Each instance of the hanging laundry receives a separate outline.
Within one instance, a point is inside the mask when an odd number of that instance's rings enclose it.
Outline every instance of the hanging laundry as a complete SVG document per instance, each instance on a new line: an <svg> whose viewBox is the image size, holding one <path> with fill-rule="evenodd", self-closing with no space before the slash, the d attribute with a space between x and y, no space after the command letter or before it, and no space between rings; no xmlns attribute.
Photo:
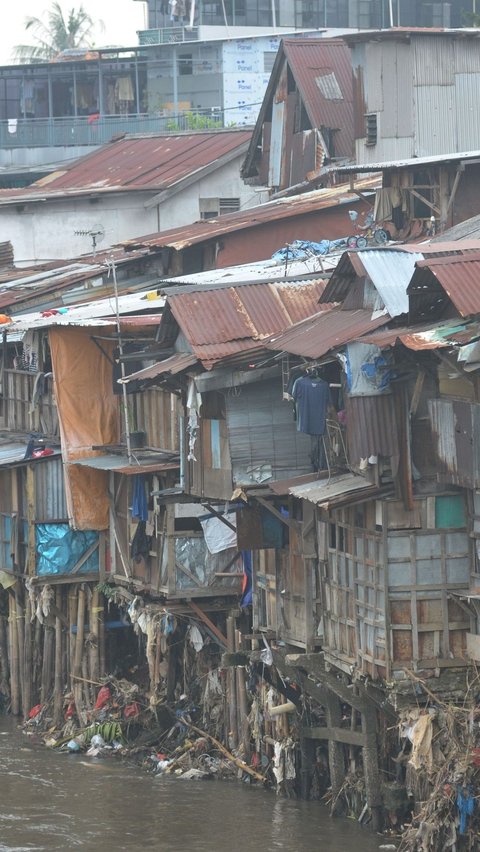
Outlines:
<svg viewBox="0 0 480 852"><path fill-rule="evenodd" d="M145 489L145 478L143 474L136 474L134 478L133 496L132 503L132 517L139 518L140 521L146 522L148 519L147 501Z"/></svg>
<svg viewBox="0 0 480 852"><path fill-rule="evenodd" d="M295 403L297 419L297 431L312 435L321 436L325 434L327 411L331 404L331 400L329 384L320 378L304 376L296 381L291 393Z"/></svg>

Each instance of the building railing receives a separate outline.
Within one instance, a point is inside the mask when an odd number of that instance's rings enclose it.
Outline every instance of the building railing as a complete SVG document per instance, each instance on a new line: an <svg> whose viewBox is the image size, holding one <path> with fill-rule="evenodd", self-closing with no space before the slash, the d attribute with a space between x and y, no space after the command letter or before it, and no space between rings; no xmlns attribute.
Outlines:
<svg viewBox="0 0 480 852"><path fill-rule="evenodd" d="M194 41L199 39L199 27L176 26L168 27L144 30L138 32L139 43L141 46L146 45L151 45L169 43L178 43L188 41Z"/></svg>
<svg viewBox="0 0 480 852"><path fill-rule="evenodd" d="M31 147L94 146L106 144L115 136L127 133L174 133L192 130L222 129L224 125L224 111L207 109L191 111L177 114L168 113L152 115L141 114L101 116L97 118L87 117L67 117L44 119L13 119L0 121L0 149Z"/></svg>

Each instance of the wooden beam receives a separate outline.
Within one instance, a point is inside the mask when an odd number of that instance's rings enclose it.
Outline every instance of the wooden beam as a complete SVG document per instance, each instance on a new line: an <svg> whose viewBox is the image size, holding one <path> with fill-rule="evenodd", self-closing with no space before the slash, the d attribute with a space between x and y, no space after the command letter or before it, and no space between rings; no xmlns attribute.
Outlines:
<svg viewBox="0 0 480 852"><path fill-rule="evenodd" d="M349 728L333 727L324 727L317 726L313 727L304 727L301 731L301 736L307 738L321 740L334 740L332 741L358 746L364 746L366 743L366 738L364 733L357 731L353 731Z"/></svg>
<svg viewBox="0 0 480 852"><path fill-rule="evenodd" d="M219 629L200 607L198 604L191 600L188 603L189 606L195 613L206 625L209 629L218 639L225 648L227 647L227 639L224 635Z"/></svg>
<svg viewBox="0 0 480 852"><path fill-rule="evenodd" d="M440 209L413 188L409 190L410 193L435 212L436 212L440 217L441 213Z"/></svg>
<svg viewBox="0 0 480 852"><path fill-rule="evenodd" d="M455 177L451 192L447 204L446 213L447 215L454 201L460 180L465 169L465 165L462 163L460 163L457 168Z"/></svg>
<svg viewBox="0 0 480 852"><path fill-rule="evenodd" d="M236 532L236 526L230 522L219 512L213 508L210 504L206 503L201 504L212 514L233 531Z"/></svg>
<svg viewBox="0 0 480 852"><path fill-rule="evenodd" d="M290 520L282 515L279 511L264 498L257 495L254 499L263 506L263 507L284 524L289 527L291 526Z"/></svg>

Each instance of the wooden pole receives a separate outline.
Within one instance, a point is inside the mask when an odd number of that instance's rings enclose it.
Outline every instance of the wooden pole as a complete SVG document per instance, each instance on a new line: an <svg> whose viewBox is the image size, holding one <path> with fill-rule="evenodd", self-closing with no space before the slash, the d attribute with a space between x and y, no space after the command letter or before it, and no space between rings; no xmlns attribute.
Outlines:
<svg viewBox="0 0 480 852"><path fill-rule="evenodd" d="M105 677L107 673L106 637L105 630L104 609L98 613L98 624L99 646L99 673L100 677ZM99 597L99 607L103 605L104 607L104 597L102 593Z"/></svg>
<svg viewBox="0 0 480 852"><path fill-rule="evenodd" d="M78 591L77 628L74 657L73 674L76 678L82 678L82 661L84 645L85 605L85 591L82 585ZM82 726L86 726L87 718L83 702L83 690L81 681L75 679L73 685L77 715Z"/></svg>
<svg viewBox="0 0 480 852"><path fill-rule="evenodd" d="M53 628L44 624L43 660L42 665L41 690L40 700L41 704L45 704L51 698L54 647L54 632Z"/></svg>
<svg viewBox="0 0 480 852"><path fill-rule="evenodd" d="M94 681L98 681L99 677L99 591L95 588L93 588L90 604L90 631L92 639L90 646L90 678Z"/></svg>
<svg viewBox="0 0 480 852"><path fill-rule="evenodd" d="M245 678L245 670L241 667L236 667L236 671L238 703L238 736L239 740L243 745L244 756L247 761L250 759L250 744L248 714L248 703ZM236 631L236 651L242 651L242 636L240 631Z"/></svg>
<svg viewBox="0 0 480 852"><path fill-rule="evenodd" d="M9 633L10 655L11 691L11 711L12 715L19 715L20 711L19 671L18 646L18 637L16 623L16 605L14 593L9 593Z"/></svg>
<svg viewBox="0 0 480 852"><path fill-rule="evenodd" d="M24 637L24 712L26 716L33 705L32 696L33 683L32 682L33 673L32 668L32 633L31 610L31 602L28 594L25 601Z"/></svg>
<svg viewBox="0 0 480 852"><path fill-rule="evenodd" d="M9 686L10 677L8 653L8 617L0 614L0 691L6 698L10 698L10 684Z"/></svg>
<svg viewBox="0 0 480 852"><path fill-rule="evenodd" d="M229 713L229 735L228 740L230 748L236 748L238 744L237 700L237 693L235 669L230 666L227 670L227 689ZM235 621L233 616L227 616L227 652L231 653L235 652Z"/></svg>
<svg viewBox="0 0 480 852"><path fill-rule="evenodd" d="M56 727L60 727L62 723L63 697L63 664L62 641L62 623L60 617L56 615L55 622L55 664L54 687L54 723ZM62 590L60 586L56 587L56 607L60 613L62 610Z"/></svg>
<svg viewBox="0 0 480 852"><path fill-rule="evenodd" d="M18 648L19 684L19 696L23 717L27 718L30 706L25 707L25 670L24 647L24 628L25 616L21 599L21 592L19 588L19 583L15 589L16 619L16 625Z"/></svg>

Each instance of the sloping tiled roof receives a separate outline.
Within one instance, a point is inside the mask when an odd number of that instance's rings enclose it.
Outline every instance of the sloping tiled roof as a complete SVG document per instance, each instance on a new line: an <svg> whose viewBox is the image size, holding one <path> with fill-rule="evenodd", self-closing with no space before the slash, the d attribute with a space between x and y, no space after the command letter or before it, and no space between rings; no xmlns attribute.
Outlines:
<svg viewBox="0 0 480 852"><path fill-rule="evenodd" d="M252 131L230 130L171 135L129 136L108 144L78 160L72 165L41 179L31 186L20 189L0 190L0 204L22 200L37 200L59 196L110 192L115 191L162 191L216 163L220 164L231 156L244 152Z"/></svg>

